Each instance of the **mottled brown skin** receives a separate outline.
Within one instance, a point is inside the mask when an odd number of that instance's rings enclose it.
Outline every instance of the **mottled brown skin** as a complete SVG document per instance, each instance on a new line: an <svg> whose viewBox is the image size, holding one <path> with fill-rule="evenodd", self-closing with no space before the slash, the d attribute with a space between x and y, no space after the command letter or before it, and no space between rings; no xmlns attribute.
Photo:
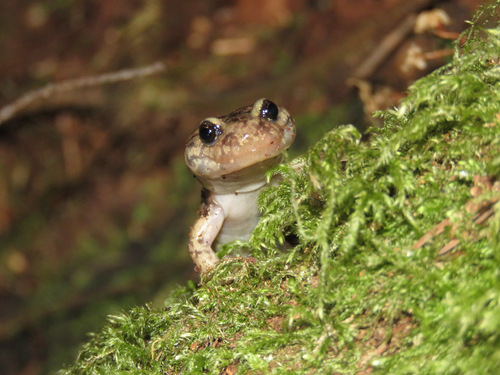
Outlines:
<svg viewBox="0 0 500 375"><path fill-rule="evenodd" d="M254 105L238 109L225 116L207 118L201 123L200 128L194 131L187 141L185 159L187 165L203 186L201 207L198 213L198 218L191 229L188 247L189 252L199 272L207 272L220 261L212 248L214 242L224 243L239 239L244 240L248 239L258 220L259 214L257 204L259 191L267 185L265 175L268 170L282 161L282 152L292 144L295 136L294 122L286 109L278 107L272 102L266 99L259 99Z"/></svg>

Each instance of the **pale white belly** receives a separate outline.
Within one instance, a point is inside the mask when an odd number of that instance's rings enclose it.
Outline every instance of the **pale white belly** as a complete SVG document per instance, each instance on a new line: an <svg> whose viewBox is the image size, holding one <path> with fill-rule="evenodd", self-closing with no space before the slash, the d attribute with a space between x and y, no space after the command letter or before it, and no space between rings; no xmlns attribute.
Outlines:
<svg viewBox="0 0 500 375"><path fill-rule="evenodd" d="M223 209L225 218L222 228L216 240L219 245L236 240L240 240L244 241L248 240L259 219L259 214L257 202L258 195L261 189L258 189L250 192L226 194L217 194L213 197Z"/></svg>

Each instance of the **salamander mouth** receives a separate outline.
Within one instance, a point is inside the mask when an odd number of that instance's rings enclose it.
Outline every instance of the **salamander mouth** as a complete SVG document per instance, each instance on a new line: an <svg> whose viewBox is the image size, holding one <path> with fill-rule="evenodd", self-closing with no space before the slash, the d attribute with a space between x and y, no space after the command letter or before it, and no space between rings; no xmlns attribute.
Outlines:
<svg viewBox="0 0 500 375"><path fill-rule="evenodd" d="M232 173L245 168L249 168L253 165L278 156L291 146L295 137L295 130L293 121L289 121L280 131L273 134L269 133L261 137L259 143L249 143L232 148L226 155L220 155L219 161L221 169L220 175Z"/></svg>
<svg viewBox="0 0 500 375"><path fill-rule="evenodd" d="M284 140L286 145L287 143L286 149L288 149L294 141L296 134L295 122L294 122L293 118L290 117L287 122L284 126Z"/></svg>

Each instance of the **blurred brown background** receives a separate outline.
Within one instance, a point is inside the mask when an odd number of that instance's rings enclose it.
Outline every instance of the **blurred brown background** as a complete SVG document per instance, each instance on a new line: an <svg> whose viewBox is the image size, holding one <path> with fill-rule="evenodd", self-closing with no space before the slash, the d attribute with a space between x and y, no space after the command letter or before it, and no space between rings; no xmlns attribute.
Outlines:
<svg viewBox="0 0 500 375"><path fill-rule="evenodd" d="M361 128L377 124L367 117L372 111L396 104L412 81L448 61L453 42L481 1L469 0L430 1L418 0L240 0L236 1L157 0L59 0L49 1L5 0L0 3L0 110L26 93L50 83L144 66L157 62L165 63L165 69L158 74L118 83L76 90L37 100L0 125L0 367L3 374L50 374L74 359L87 332L100 330L106 316L150 301L160 307L171 289L197 277L186 251L187 232L194 219L199 200L199 186L183 165L184 139L204 117L223 114L266 96L284 106L296 117L299 134L291 156L301 153L325 132L342 123L352 123ZM416 16L424 29L414 29Z"/></svg>

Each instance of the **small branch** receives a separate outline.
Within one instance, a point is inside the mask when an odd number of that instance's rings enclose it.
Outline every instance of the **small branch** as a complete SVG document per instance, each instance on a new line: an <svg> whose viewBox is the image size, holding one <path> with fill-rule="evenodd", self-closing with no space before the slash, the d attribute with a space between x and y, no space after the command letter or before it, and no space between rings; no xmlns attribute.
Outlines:
<svg viewBox="0 0 500 375"><path fill-rule="evenodd" d="M465 209L467 212L472 214L472 221L476 224L483 224L489 220L495 213L495 205L499 204L500 198L498 195L490 199L477 202L477 198L485 191L492 191L500 193L500 182L491 182L488 177L477 176L474 180L474 187L470 190L473 197L465 205ZM453 224L450 218L446 218L423 235L411 248L413 251L421 248L439 235L445 232L446 228L451 228L452 232L456 230L458 224ZM460 244L459 240L455 238L451 238L451 240L439 250L438 254L441 256L447 254L456 248Z"/></svg>
<svg viewBox="0 0 500 375"><path fill-rule="evenodd" d="M28 92L13 102L5 106L0 109L0 125L6 122L15 116L19 112L35 101L49 98L54 95L68 92L84 88L92 87L134 79L151 75L161 72L165 69L165 64L161 62L142 67L122 70L110 73L68 80L57 83L51 83L44 87Z"/></svg>
<svg viewBox="0 0 500 375"><path fill-rule="evenodd" d="M426 60L440 59L441 58L453 55L454 51L453 49L441 49L441 50L426 52L422 53L422 57Z"/></svg>
<svg viewBox="0 0 500 375"><path fill-rule="evenodd" d="M429 242L434 238L444 232L446 228L451 226L452 224L450 219L446 218L434 227L431 229L418 240L411 248L412 250L416 250L423 247L423 246Z"/></svg>
<svg viewBox="0 0 500 375"><path fill-rule="evenodd" d="M485 207L489 207L485 212L483 207L481 207L481 210L477 211L473 217L473 221L477 224L483 224L491 217L495 214L495 209L494 205L498 202L498 199L494 199L487 201ZM444 246L439 250L438 255L442 256L447 254L453 250L459 245L460 241L457 239L453 239Z"/></svg>
<svg viewBox="0 0 500 375"><path fill-rule="evenodd" d="M417 16L414 14L410 14L392 31L382 40L378 46L364 61L356 70L353 74L353 78L361 79L365 79L372 75L377 69L387 58L404 40L412 31Z"/></svg>

